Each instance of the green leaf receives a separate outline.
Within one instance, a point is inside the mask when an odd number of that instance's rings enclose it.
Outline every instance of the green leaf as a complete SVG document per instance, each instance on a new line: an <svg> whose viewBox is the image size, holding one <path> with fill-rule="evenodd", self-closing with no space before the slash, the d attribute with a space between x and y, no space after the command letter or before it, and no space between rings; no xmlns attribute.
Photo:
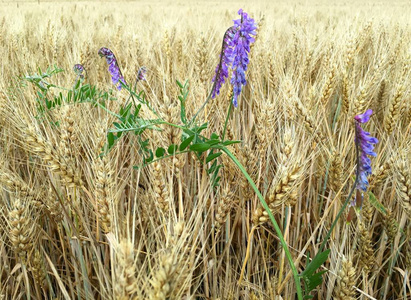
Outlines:
<svg viewBox="0 0 411 300"><path fill-rule="evenodd" d="M218 187L219 185L220 179L221 181L221 176L219 176L214 180L213 185L213 187Z"/></svg>
<svg viewBox="0 0 411 300"><path fill-rule="evenodd" d="M321 253L318 253L307 266L305 270L303 271L301 275L304 277L310 276L311 275L327 260L328 256L330 253L330 249L326 250Z"/></svg>
<svg viewBox="0 0 411 300"><path fill-rule="evenodd" d="M209 163L210 162L221 155L223 153L221 152L217 152L219 153L214 153L207 156L206 161L206 163Z"/></svg>
<svg viewBox="0 0 411 300"><path fill-rule="evenodd" d="M160 147L158 148L157 148L155 153L156 157L161 158L159 157L163 157L166 151L164 148Z"/></svg>
<svg viewBox="0 0 411 300"><path fill-rule="evenodd" d="M193 135L190 136L183 141L180 145L179 150L182 151L186 149L193 140L195 136Z"/></svg>
<svg viewBox="0 0 411 300"><path fill-rule="evenodd" d="M176 81L177 85L182 89L183 89L183 85L177 80Z"/></svg>
<svg viewBox="0 0 411 300"><path fill-rule="evenodd" d="M374 194L370 191L368 193L369 197L368 199L369 201L380 213L385 214L387 213L387 210L382 203L380 203Z"/></svg>
<svg viewBox="0 0 411 300"><path fill-rule="evenodd" d="M309 293L322 284L323 281L322 276L326 271L322 271L315 273L320 267L327 259L329 255L330 251L329 249L317 254L308 264L305 270L300 274L305 284L304 295L304 299L311 299L312 295ZM307 255L307 261L309 261L309 255Z"/></svg>
<svg viewBox="0 0 411 300"><path fill-rule="evenodd" d="M222 144L222 145L227 146L233 144L237 144L241 142L242 141L224 141Z"/></svg>
<svg viewBox="0 0 411 300"><path fill-rule="evenodd" d="M219 136L215 133L212 133L211 135L211 139L214 140L219 140Z"/></svg>
<svg viewBox="0 0 411 300"><path fill-rule="evenodd" d="M208 140L207 143L208 144L211 146L215 145L220 143L220 140L216 139L218 140L214 139L211 139L213 140Z"/></svg>
<svg viewBox="0 0 411 300"><path fill-rule="evenodd" d="M117 122L113 122L113 124L116 128L121 129L123 128L122 124L121 124Z"/></svg>
<svg viewBox="0 0 411 300"><path fill-rule="evenodd" d="M211 148L211 144L210 146L208 143L196 143L198 144L194 144L190 146L190 150L199 152L203 152Z"/></svg>
<svg viewBox="0 0 411 300"><path fill-rule="evenodd" d="M185 124L187 123L186 114L185 103L185 99L180 99L180 103L181 107L180 112L180 117L181 121Z"/></svg>
<svg viewBox="0 0 411 300"><path fill-rule="evenodd" d="M150 148L149 151L149 156L144 158L144 163L148 163L152 161L154 158L153 152Z"/></svg>
<svg viewBox="0 0 411 300"><path fill-rule="evenodd" d="M200 131L202 131L208 127L208 122L207 122L203 124L199 127L197 127L197 131L195 132L200 133L202 132Z"/></svg>
<svg viewBox="0 0 411 300"><path fill-rule="evenodd" d="M107 139L109 144L109 148L111 148L113 146L115 138L113 132L112 134L111 132L107 134Z"/></svg>
<svg viewBox="0 0 411 300"><path fill-rule="evenodd" d="M216 175L222 166L221 164L217 164L217 160L214 160L214 161L211 166L207 171L208 175L209 174L215 173L214 174L215 177Z"/></svg>
<svg viewBox="0 0 411 300"><path fill-rule="evenodd" d="M169 154L172 155L175 153L178 148L178 145L173 144L169 146L167 151L168 151Z"/></svg>

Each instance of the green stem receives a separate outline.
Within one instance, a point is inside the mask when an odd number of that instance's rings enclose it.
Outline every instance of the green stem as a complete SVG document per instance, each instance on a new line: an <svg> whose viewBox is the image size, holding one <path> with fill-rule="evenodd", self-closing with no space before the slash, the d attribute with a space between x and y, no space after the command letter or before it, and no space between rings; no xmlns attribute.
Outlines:
<svg viewBox="0 0 411 300"><path fill-rule="evenodd" d="M174 156L186 153L188 153L192 150L185 150L183 151L176 152L173 154L165 155L162 157L157 158L151 161L138 166L133 166L134 169L140 169L160 160L172 157L176 157Z"/></svg>
<svg viewBox="0 0 411 300"><path fill-rule="evenodd" d="M191 118L190 124L193 124L195 120L198 115L204 108L211 98L212 93L210 93L206 100L200 108L195 114L192 119Z"/></svg>
<svg viewBox="0 0 411 300"><path fill-rule="evenodd" d="M230 101L230 102L226 118L224 126L224 128L221 140L224 141L227 127L229 118L232 108L232 101Z"/></svg>
<svg viewBox="0 0 411 300"><path fill-rule="evenodd" d="M319 249L318 253L322 253L323 250L327 242L330 237L333 230L342 214L345 210L349 203L354 191L355 191L355 186L357 185L354 185L349 195L345 201L343 205L337 215L328 232Z"/></svg>
<svg viewBox="0 0 411 300"><path fill-rule="evenodd" d="M90 103L94 104L98 106L104 110L111 115L112 115L118 118L119 119L121 119L121 116L115 113L108 109L97 101L91 101Z"/></svg>
<svg viewBox="0 0 411 300"><path fill-rule="evenodd" d="M357 184L359 179L360 168L359 167L360 161L359 154L360 156L359 150L359 146L357 142L356 143L356 159L357 163L356 176L355 181L351 190L348 196L340 210L337 215L328 232L319 249L318 253L322 253L323 249L324 249L325 245L330 237L332 232L343 212L346 208L348 205L353 194L356 189ZM356 136L356 141L357 139L357 131L355 132Z"/></svg>
<svg viewBox="0 0 411 300"><path fill-rule="evenodd" d="M230 158L237 166L246 178L257 195L262 205L267 212L277 234L286 256L293 274L294 279L295 281L298 299L301 300L303 299L302 288L301 289L300 279L299 275L290 253L288 246L280 229L272 213L264 199L264 198L260 192L252 179L247 172L244 167L232 153L225 147L219 148L230 157Z"/></svg>
<svg viewBox="0 0 411 300"><path fill-rule="evenodd" d="M134 95L138 101L142 104L143 104L155 115L160 118L160 116L158 112L152 107L151 106L147 101L142 101L139 95L134 92L128 85L123 85L125 84L121 83L122 87L123 87L129 92L134 102Z"/></svg>

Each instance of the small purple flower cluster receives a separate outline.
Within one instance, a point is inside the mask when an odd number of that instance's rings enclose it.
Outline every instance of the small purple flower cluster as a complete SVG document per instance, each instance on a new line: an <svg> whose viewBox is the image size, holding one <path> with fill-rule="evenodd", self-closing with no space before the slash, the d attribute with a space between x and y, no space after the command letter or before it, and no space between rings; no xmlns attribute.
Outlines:
<svg viewBox="0 0 411 300"><path fill-rule="evenodd" d="M77 76L76 81L79 79L83 80L85 76L84 75L83 73L85 70L84 66L80 64L75 64L73 68L73 70Z"/></svg>
<svg viewBox="0 0 411 300"><path fill-rule="evenodd" d="M215 77L213 78L214 86L212 93L212 98L219 94L221 86L224 84L225 80L228 76L228 70L230 66L233 70L233 74L231 79L231 83L233 86L233 103L236 108L238 105L238 96L240 95L242 88L246 83L245 74L249 62L248 55L250 51L250 45L255 41L254 37L256 33L257 26L254 19L248 17L248 15L241 8L237 13L242 17L239 19L234 21L234 25L227 30L224 36L223 45L220 57L220 62L217 68Z"/></svg>
<svg viewBox="0 0 411 300"><path fill-rule="evenodd" d="M138 81L142 81L146 80L145 75L147 71L147 68L143 66L144 67L142 67L138 70L137 77L137 83Z"/></svg>
<svg viewBox="0 0 411 300"><path fill-rule="evenodd" d="M78 75L82 75L82 73L83 73L85 69L83 65L79 64L75 64L73 68L73 71Z"/></svg>
<svg viewBox="0 0 411 300"><path fill-rule="evenodd" d="M359 155L357 168L359 169L357 173L359 177L358 182L356 188L365 192L369 184L367 176L371 175L372 171L371 166L371 159L367 156L376 156L376 154L373 150L374 148L374 144L378 143L378 139L371 137L369 132L364 131L359 124L368 122L373 111L370 109L363 114L358 115L354 117L355 121L355 134L356 132L355 142L359 150Z"/></svg>
<svg viewBox="0 0 411 300"><path fill-rule="evenodd" d="M103 47L98 52L99 56L101 57L105 57L108 65L109 65L109 71L112 77L112 81L114 85L120 82L120 83L117 87L120 91L122 86L121 83L126 84L126 83L118 65L116 58L114 54L110 49Z"/></svg>

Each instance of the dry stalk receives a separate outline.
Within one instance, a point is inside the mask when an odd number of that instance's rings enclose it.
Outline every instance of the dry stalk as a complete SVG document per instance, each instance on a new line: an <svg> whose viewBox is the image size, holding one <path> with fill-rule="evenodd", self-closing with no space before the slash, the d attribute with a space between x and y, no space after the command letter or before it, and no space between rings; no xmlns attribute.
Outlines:
<svg viewBox="0 0 411 300"><path fill-rule="evenodd" d="M248 145L244 145L244 147L241 147L237 153L239 159L242 164L246 169L246 170L253 180L255 182L257 182L257 158L251 149ZM241 188L243 201L247 201L252 199L254 195L254 191L252 189L248 181L243 175L240 176L241 180L239 184Z"/></svg>
<svg viewBox="0 0 411 300"><path fill-rule="evenodd" d="M195 64L196 70L197 75L198 73L198 78L203 87L206 88L208 84L209 80L207 69L208 67L208 61L209 59L207 43L205 36L206 35L201 35L201 39L200 37L197 42L196 61L195 59L196 65Z"/></svg>
<svg viewBox="0 0 411 300"><path fill-rule="evenodd" d="M391 134L395 126L397 126L396 122L397 123L403 98L404 93L405 91L405 87L403 83L401 83L397 85L396 90L392 99L391 99L389 107L384 119L384 127L387 133Z"/></svg>
<svg viewBox="0 0 411 300"><path fill-rule="evenodd" d="M63 106L61 114L61 130L59 150L62 157L63 157L67 160L71 160L72 161L75 156L76 152L74 148L77 140L77 136L74 132L75 121L73 117L73 111L74 107L67 106Z"/></svg>
<svg viewBox="0 0 411 300"><path fill-rule="evenodd" d="M12 202L12 206L8 216L9 220L9 236L13 249L18 256L25 261L27 257L27 252L32 249L32 245L34 234L35 224L30 216L29 206L24 204L19 198L15 198Z"/></svg>
<svg viewBox="0 0 411 300"><path fill-rule="evenodd" d="M411 241L408 236L408 240L405 248L406 250L405 265L408 272L411 272Z"/></svg>
<svg viewBox="0 0 411 300"><path fill-rule="evenodd" d="M61 205L59 201L54 194L54 190L50 187L48 191L47 202L46 206L47 206L48 211L56 224L60 224L64 217L63 211Z"/></svg>
<svg viewBox="0 0 411 300"><path fill-rule="evenodd" d="M156 261L156 267L151 271L152 275L152 279L150 281L152 288L148 293L148 299L180 299L188 293L187 286L188 275L191 270L190 266L191 264L187 255L188 248L185 248L186 250L180 248L186 241L189 233L184 228L184 223L180 222L175 224L173 231L174 231L173 235L169 235L170 245L166 251L160 254L160 255Z"/></svg>
<svg viewBox="0 0 411 300"><path fill-rule="evenodd" d="M166 30L163 37L162 44L162 52L164 56L168 72L170 72L170 76L171 74L171 48L170 35L168 30Z"/></svg>
<svg viewBox="0 0 411 300"><path fill-rule="evenodd" d="M269 73L269 82L271 89L275 92L278 90L279 86L279 81L276 68L275 67L275 61L274 57L272 53L270 53L268 57L268 61L269 61L268 65Z"/></svg>
<svg viewBox="0 0 411 300"><path fill-rule="evenodd" d="M397 183L399 196L401 205L404 210L408 216L409 219L411 219L411 176L409 170L406 166L408 163L407 159L399 163L397 170Z"/></svg>
<svg viewBox="0 0 411 300"><path fill-rule="evenodd" d="M273 214L275 214L278 212L278 208L282 206L283 204L287 206L292 206L296 203L298 194L297 187L299 183L299 179L301 178L301 172L302 168L300 166L296 166L283 176L279 182L268 192L268 197L265 199ZM253 214L253 224L259 224L267 222L269 219L268 214L260 204Z"/></svg>
<svg viewBox="0 0 411 300"><path fill-rule="evenodd" d="M135 255L133 245L129 240L123 239L116 247L115 252L116 256L114 288L113 289L115 299L122 300L135 299L135 294L139 288L138 283L136 277L137 272L135 262Z"/></svg>
<svg viewBox="0 0 411 300"><path fill-rule="evenodd" d="M260 101L258 105L260 109L258 115L260 116L256 123L256 134L258 141L256 152L257 157L259 157L259 165L262 170L266 170L265 169L268 163L267 158L268 158L267 151L269 151L269 148L271 140L274 121L274 105L267 101Z"/></svg>
<svg viewBox="0 0 411 300"><path fill-rule="evenodd" d="M65 158L60 155L54 148L51 144L38 134L33 126L29 125L24 129L22 129L23 138L25 143L29 145L31 151L39 155L48 165L51 171L59 175L61 178L62 183L68 187L82 186L83 184L82 180L79 174L78 170L67 162Z"/></svg>
<svg viewBox="0 0 411 300"><path fill-rule="evenodd" d="M325 106L328 102L333 92L336 80L336 73L337 67L335 63L331 65L330 70L326 78L325 84L324 84L319 102L320 103Z"/></svg>
<svg viewBox="0 0 411 300"><path fill-rule="evenodd" d="M176 272L176 268L174 256L170 253L165 253L159 258L157 267L150 282L152 286L152 290L149 293L149 299L155 300L166 299L169 297L173 289L174 273Z"/></svg>
<svg viewBox="0 0 411 300"><path fill-rule="evenodd" d="M339 300L353 300L357 298L355 296L356 292L355 286L356 282L356 271L350 259L343 258L341 265L341 268L338 273L337 285L334 291L334 299Z"/></svg>
<svg viewBox="0 0 411 300"><path fill-rule="evenodd" d="M376 187L377 187L387 179L388 175L390 175L390 172L395 161L396 155L391 155L389 159L381 166L377 169L372 172L374 173L370 176L369 183L370 183L369 188L371 190Z"/></svg>
<svg viewBox="0 0 411 300"><path fill-rule="evenodd" d="M364 193L363 205L361 211L361 212L363 219L364 224L368 227L369 226L371 226L372 220L372 219L374 216L374 212L375 210L371 203L370 204L368 193Z"/></svg>
<svg viewBox="0 0 411 300"><path fill-rule="evenodd" d="M343 115L349 116L348 115L350 104L350 93L352 89L352 84L350 80L350 76L348 75L347 71L343 71L342 88L342 111Z"/></svg>
<svg viewBox="0 0 411 300"><path fill-rule="evenodd" d="M7 97L5 93L1 91L0 92L0 127L3 127L4 123L6 119L6 105Z"/></svg>
<svg viewBox="0 0 411 300"><path fill-rule="evenodd" d="M387 235L388 239L388 243L392 244L398 232L398 223L393 214L391 211L392 210L387 209L387 211L385 215L384 216L384 225Z"/></svg>
<svg viewBox="0 0 411 300"><path fill-rule="evenodd" d="M4 166L4 161L0 160L1 165L0 170L0 182L3 188L10 192L20 196L22 198L26 199L27 202L33 204L35 207L40 208L45 204L43 203L45 195L41 190L37 191L33 189L25 182L24 182L22 178L10 170L6 169Z"/></svg>
<svg viewBox="0 0 411 300"><path fill-rule="evenodd" d="M332 154L331 161L330 169L329 170L329 174L330 186L333 191L338 192L340 189L342 185L343 181L343 168L342 159L340 153L336 150L334 150Z"/></svg>
<svg viewBox="0 0 411 300"><path fill-rule="evenodd" d="M98 210L98 215L101 225L102 231L105 233L111 231L113 222L113 194L112 187L113 187L115 178L112 176L114 171L109 157L108 159L107 154L101 158L97 158L94 160L93 167L95 174L95 192Z"/></svg>
<svg viewBox="0 0 411 300"><path fill-rule="evenodd" d="M375 265L376 261L372 244L371 233L370 229L362 222L360 221L358 225L359 233L359 245L358 247L360 252L359 255L359 264L366 275L368 275Z"/></svg>
<svg viewBox="0 0 411 300"><path fill-rule="evenodd" d="M215 215L216 223L216 228L219 229L225 224L227 217L229 214L231 209L235 204L237 202L235 198L235 194L234 193L225 191L218 201L216 216Z"/></svg>
<svg viewBox="0 0 411 300"><path fill-rule="evenodd" d="M165 162L161 161L152 163L151 173L152 185L155 198L155 203L158 208L165 213L169 210L169 203L170 199L169 190L167 185L167 181L164 177L163 171L164 167L161 165Z"/></svg>
<svg viewBox="0 0 411 300"><path fill-rule="evenodd" d="M294 103L297 113L294 117L295 121L299 123L302 122L307 130L312 134L314 139L317 144L319 144L326 140L322 133L314 121L311 115L309 115L307 111L303 106L303 104L299 101L295 101Z"/></svg>
<svg viewBox="0 0 411 300"><path fill-rule="evenodd" d="M38 285L43 288L45 284L46 276L46 271L44 270L45 264L42 258L40 251L36 248L34 252L33 256L31 260L31 265L30 270L34 279Z"/></svg>

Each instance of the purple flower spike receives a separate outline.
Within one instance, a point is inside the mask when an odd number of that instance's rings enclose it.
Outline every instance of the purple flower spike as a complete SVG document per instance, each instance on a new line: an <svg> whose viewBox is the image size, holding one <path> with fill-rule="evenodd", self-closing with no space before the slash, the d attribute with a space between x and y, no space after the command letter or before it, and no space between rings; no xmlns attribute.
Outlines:
<svg viewBox="0 0 411 300"><path fill-rule="evenodd" d="M358 164L357 167L358 169L357 174L359 175L358 182L356 188L366 192L367 187L369 184L367 177L372 173L371 165L371 161L368 156L374 156L378 155L373 151L374 147L374 144L378 143L378 139L371 137L369 132L364 131L359 124L368 122L372 113L371 108L363 114L358 115L353 118L356 120L355 127L356 136L355 138L355 142L359 150Z"/></svg>
<svg viewBox="0 0 411 300"><path fill-rule="evenodd" d="M239 19L234 21L234 25L227 30L224 36L223 44L219 64L216 69L216 76L213 78L214 86L212 93L212 98L219 94L221 88L229 74L229 68L231 67L233 71L232 77L230 81L233 87L233 103L236 108L238 105L238 96L240 95L242 88L246 83L245 73L249 62L248 55L250 51L250 45L255 41L254 37L256 34L257 25L253 19L248 17L248 16L241 8L237 13L242 17Z"/></svg>
<svg viewBox="0 0 411 300"><path fill-rule="evenodd" d="M114 54L110 49L103 47L97 53L101 56L99 57L105 57L108 65L109 65L109 71L112 77L112 81L115 85L120 82L120 84L117 86L118 90L121 90L121 83L126 84L126 83L118 65L116 58Z"/></svg>
<svg viewBox="0 0 411 300"><path fill-rule="evenodd" d="M225 82L225 79L228 78L229 72L229 68L231 65L234 57L233 54L233 38L238 29L234 26L232 26L225 33L222 46L222 50L220 56L220 61L216 68L216 73L212 81L215 83L212 93L212 98L219 94L222 86Z"/></svg>
<svg viewBox="0 0 411 300"><path fill-rule="evenodd" d="M242 86L246 84L245 73L247 66L249 62L248 55L250 51L250 44L256 40L251 36L254 35L255 37L257 27L253 19L248 17L247 12L246 14L241 8L237 14L241 15L241 19L233 21L239 29L236 33L233 39L234 49L234 56L233 67L234 71L231 79L231 83L233 86L233 91L234 95L233 102L234 106L237 107L237 99L241 92Z"/></svg>

